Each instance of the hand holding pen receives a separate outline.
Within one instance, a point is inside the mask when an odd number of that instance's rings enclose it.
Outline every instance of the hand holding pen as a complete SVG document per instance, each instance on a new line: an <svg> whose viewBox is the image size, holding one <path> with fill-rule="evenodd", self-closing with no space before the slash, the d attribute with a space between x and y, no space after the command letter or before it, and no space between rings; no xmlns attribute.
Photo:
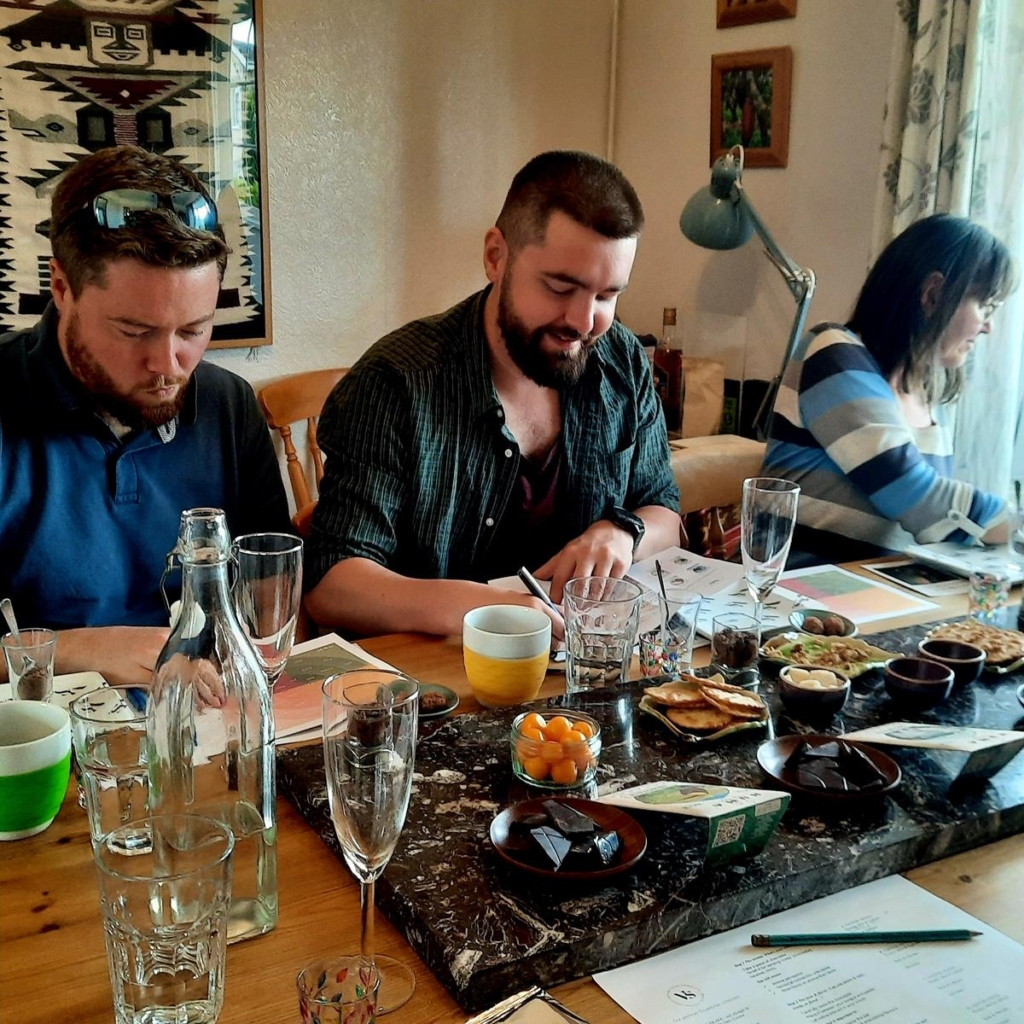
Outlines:
<svg viewBox="0 0 1024 1024"><path fill-rule="evenodd" d="M523 566L518 570L517 575L529 592L544 603L552 615L554 625L564 634L564 621L561 609L551 598L530 572Z"/></svg>

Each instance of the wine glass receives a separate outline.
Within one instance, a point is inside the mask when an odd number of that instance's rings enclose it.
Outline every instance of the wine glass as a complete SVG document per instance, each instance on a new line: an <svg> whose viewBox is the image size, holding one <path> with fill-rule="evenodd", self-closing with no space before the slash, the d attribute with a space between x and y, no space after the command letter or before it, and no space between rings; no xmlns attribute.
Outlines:
<svg viewBox="0 0 1024 1024"><path fill-rule="evenodd" d="M743 482L741 517L741 545L746 584L755 606L755 616L759 625L762 619L764 604L776 585L787 560L795 526L800 489L798 485L786 480L767 477L753 477Z"/></svg>
<svg viewBox="0 0 1024 1024"><path fill-rule="evenodd" d="M248 635L272 689L283 670L291 650L299 611L301 596L303 541L295 536L278 533L254 533L238 537L231 548L238 572L233 589L234 605L242 626Z"/></svg>
<svg viewBox="0 0 1024 1024"><path fill-rule="evenodd" d="M407 1003L415 988L415 976L407 966L392 958L374 955L374 885L391 857L403 827L411 795L418 716L418 683L398 672L374 669L360 669L327 678L322 687L324 753L330 814L347 865L360 884L361 924L360 956L375 967L380 981L377 1014L387 1013Z"/></svg>

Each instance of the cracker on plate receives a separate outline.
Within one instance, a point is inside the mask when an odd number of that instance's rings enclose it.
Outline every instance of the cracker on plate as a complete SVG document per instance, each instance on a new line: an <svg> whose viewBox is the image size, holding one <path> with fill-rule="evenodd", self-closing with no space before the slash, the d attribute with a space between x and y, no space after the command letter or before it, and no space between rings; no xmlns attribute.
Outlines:
<svg viewBox="0 0 1024 1024"><path fill-rule="evenodd" d="M657 686L644 688L644 693L657 704L678 708L701 707L707 704L698 681L692 681L687 680L667 683Z"/></svg>
<svg viewBox="0 0 1024 1024"><path fill-rule="evenodd" d="M682 709L678 708L670 708L665 713L666 717L674 724L684 730L695 732L715 732L726 727L735 721L735 717L728 712L715 707L709 703L703 707Z"/></svg>
<svg viewBox="0 0 1024 1024"><path fill-rule="evenodd" d="M703 685L700 690L709 703L732 717L747 720L761 720L767 716L767 708L760 696L754 692L731 686Z"/></svg>

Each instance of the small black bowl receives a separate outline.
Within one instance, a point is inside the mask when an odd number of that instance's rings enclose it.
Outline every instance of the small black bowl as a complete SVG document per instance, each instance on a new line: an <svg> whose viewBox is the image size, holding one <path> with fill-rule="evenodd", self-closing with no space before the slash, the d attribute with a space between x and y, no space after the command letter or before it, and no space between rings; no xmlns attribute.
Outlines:
<svg viewBox="0 0 1024 1024"><path fill-rule="evenodd" d="M984 667L986 659L986 651L975 645L960 641L941 639L926 639L919 642L918 649L921 656L950 668L953 672L955 685L960 686L976 681Z"/></svg>
<svg viewBox="0 0 1024 1024"><path fill-rule="evenodd" d="M927 708L940 704L949 697L954 685L954 674L952 669L936 661L917 657L897 657L886 662L884 670L884 685L890 697L895 701L918 708Z"/></svg>

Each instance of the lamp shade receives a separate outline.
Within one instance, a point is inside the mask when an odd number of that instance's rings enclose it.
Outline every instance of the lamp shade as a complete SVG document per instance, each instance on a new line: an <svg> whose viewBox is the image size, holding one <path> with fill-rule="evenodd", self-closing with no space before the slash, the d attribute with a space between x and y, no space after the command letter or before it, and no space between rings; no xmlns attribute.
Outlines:
<svg viewBox="0 0 1024 1024"><path fill-rule="evenodd" d="M694 194L686 204L679 220L680 230L689 240L702 247L715 250L725 250L737 248L745 244L754 232L754 226L738 196L721 197L715 194L712 187L704 187Z"/></svg>

